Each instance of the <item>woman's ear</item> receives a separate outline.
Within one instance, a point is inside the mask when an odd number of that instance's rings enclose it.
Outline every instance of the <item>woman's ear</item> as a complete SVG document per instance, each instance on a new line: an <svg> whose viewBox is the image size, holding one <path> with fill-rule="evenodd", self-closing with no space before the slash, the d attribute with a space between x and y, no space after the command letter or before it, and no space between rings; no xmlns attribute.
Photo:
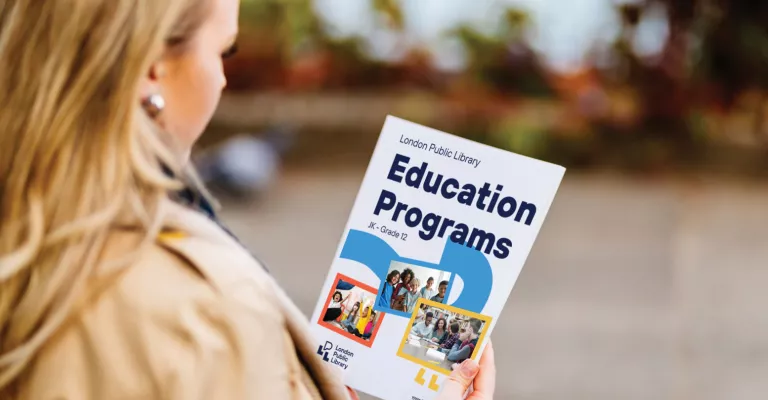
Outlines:
<svg viewBox="0 0 768 400"><path fill-rule="evenodd" d="M166 102L162 88L162 78L166 69L162 61L157 61L151 65L145 76L141 79L139 90L139 100L142 107L150 118L163 127L164 122L161 114L165 108Z"/></svg>
<svg viewBox="0 0 768 400"><path fill-rule="evenodd" d="M140 86L140 95L142 100L147 98L152 95L162 94L161 85L162 78L164 77L166 68L163 61L157 61L151 65L146 74L141 81Z"/></svg>

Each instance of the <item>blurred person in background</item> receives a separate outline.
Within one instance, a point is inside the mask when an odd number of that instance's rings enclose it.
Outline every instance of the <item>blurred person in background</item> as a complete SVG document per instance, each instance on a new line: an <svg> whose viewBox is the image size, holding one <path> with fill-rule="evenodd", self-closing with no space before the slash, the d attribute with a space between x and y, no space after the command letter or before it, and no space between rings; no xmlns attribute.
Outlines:
<svg viewBox="0 0 768 400"><path fill-rule="evenodd" d="M214 112L226 83L221 60L234 53L239 4L237 0L135 0L47 1L0 0L0 185L0 399L177 399L200 398L235 399L344 399L354 396L316 353L307 320L259 263L219 224L209 199L188 161L190 151ZM495 374L491 350L480 363L464 362L444 385L443 399L459 399L473 381L478 394L492 395Z"/></svg>
<svg viewBox="0 0 768 400"><path fill-rule="evenodd" d="M290 127L280 126L265 132L259 136L241 134L229 139L219 146L203 153L198 156L194 160L202 180L214 194L240 199L256 200L270 189L278 175L284 153L291 147L296 131Z"/></svg>

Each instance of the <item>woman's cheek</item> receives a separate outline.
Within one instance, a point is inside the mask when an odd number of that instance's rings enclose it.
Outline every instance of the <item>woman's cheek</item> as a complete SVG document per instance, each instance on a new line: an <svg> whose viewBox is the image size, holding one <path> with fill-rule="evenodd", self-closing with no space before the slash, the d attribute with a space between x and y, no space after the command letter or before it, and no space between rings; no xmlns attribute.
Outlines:
<svg viewBox="0 0 768 400"><path fill-rule="evenodd" d="M202 70L204 86L201 90L205 98L205 102L203 106L202 114L208 117L212 116L219 102L223 85L223 74L220 65L221 65L220 60L216 59L217 60L208 61Z"/></svg>
<svg viewBox="0 0 768 400"><path fill-rule="evenodd" d="M192 107L193 111L193 115L187 115L188 121L193 122L194 126L190 126L189 130L192 136L192 142L196 141L203 132L210 121L218 105L221 96L222 84L222 73L217 65L221 62L218 59L214 60L207 60L201 64L198 73L194 74L190 81L197 83L189 86L195 93L188 93L191 99L197 99L198 103L196 107Z"/></svg>

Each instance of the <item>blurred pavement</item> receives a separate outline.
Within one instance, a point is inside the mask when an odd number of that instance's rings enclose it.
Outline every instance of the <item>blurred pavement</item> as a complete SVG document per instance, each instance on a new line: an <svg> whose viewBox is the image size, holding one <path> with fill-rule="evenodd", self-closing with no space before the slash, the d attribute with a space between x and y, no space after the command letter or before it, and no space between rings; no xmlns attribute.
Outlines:
<svg viewBox="0 0 768 400"><path fill-rule="evenodd" d="M690 400L763 399L768 391L768 253L768 184L707 179L694 183L674 180L643 180L607 176L568 174L493 335L499 371L497 399L641 400L658 399ZM364 173L363 169L339 173L324 171L288 173L261 204L225 204L224 220L265 263L305 313L311 313ZM290 243L305 243L299 250Z"/></svg>

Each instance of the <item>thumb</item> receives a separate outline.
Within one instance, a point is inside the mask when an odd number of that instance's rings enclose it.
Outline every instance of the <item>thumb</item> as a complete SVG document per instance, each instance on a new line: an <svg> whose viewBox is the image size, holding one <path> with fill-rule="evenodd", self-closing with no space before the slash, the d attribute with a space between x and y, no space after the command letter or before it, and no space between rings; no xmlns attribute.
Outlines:
<svg viewBox="0 0 768 400"><path fill-rule="evenodd" d="M443 388L436 400L452 400L463 399L465 394L479 371L479 366L477 362L471 359L467 359L458 366L449 376L443 385Z"/></svg>

